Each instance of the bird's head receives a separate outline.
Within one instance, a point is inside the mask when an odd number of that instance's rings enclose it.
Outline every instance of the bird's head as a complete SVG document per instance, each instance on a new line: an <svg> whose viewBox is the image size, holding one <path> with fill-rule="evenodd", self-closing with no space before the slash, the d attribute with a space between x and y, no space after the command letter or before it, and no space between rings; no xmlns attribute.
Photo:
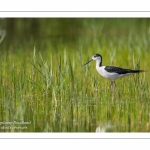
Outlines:
<svg viewBox="0 0 150 150"><path fill-rule="evenodd" d="M87 63L83 64L85 65L89 63L94 60L102 59L100 58L103 57L99 54L94 54L96 55L93 55L91 60L90 59Z"/></svg>

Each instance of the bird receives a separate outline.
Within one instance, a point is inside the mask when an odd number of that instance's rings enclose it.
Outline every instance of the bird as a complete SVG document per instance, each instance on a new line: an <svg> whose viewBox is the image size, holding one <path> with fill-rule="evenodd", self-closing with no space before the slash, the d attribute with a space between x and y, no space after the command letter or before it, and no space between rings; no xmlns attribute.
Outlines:
<svg viewBox="0 0 150 150"><path fill-rule="evenodd" d="M82 66L88 65L87 64L94 60L96 61L96 69L99 74L105 78L110 80L111 84L110 83L111 88L113 85L116 86L115 80L119 78L124 77L128 75L131 75L136 73L145 72L145 70L136 70L126 69L118 67L112 66L103 66L102 63L102 56L100 54L97 54L93 55L91 60L90 60Z"/></svg>

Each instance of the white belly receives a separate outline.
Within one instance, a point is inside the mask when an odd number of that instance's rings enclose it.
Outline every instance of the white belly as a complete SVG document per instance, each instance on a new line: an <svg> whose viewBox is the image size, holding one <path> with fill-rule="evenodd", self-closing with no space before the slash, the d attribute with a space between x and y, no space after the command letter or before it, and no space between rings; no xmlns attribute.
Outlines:
<svg viewBox="0 0 150 150"><path fill-rule="evenodd" d="M104 68L106 67L104 66L100 67L96 67L96 69L100 75L107 79L112 80L110 81L115 81L115 79L123 77L131 74L132 73L124 74L120 75L122 74L120 74L107 72Z"/></svg>

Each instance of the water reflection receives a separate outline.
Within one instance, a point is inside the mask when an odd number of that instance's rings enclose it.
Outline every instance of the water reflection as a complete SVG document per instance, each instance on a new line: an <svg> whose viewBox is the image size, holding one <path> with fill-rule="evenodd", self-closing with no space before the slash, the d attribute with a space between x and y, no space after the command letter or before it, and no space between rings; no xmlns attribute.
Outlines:
<svg viewBox="0 0 150 150"><path fill-rule="evenodd" d="M0 30L0 44L2 42L6 34L6 30Z"/></svg>
<svg viewBox="0 0 150 150"><path fill-rule="evenodd" d="M108 132L112 132L113 130L113 126L109 123L103 123L101 121L97 127L95 132L99 133L100 131L101 133Z"/></svg>
<svg viewBox="0 0 150 150"><path fill-rule="evenodd" d="M9 42L13 43L14 41L18 43L22 41L24 42L28 42L31 41L35 43L39 43L39 42L44 44L48 42L53 43L51 44L57 45L60 43L67 44L71 44L77 42L79 37L80 37L83 30L83 23L82 19L64 18L5 18L7 19L3 19L0 23L1 26L1 23L7 32L7 42Z"/></svg>

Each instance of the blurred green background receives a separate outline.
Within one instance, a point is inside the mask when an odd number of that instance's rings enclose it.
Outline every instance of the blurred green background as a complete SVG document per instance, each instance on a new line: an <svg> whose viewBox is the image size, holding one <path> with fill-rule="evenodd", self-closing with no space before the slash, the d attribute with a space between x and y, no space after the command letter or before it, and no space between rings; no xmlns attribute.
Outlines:
<svg viewBox="0 0 150 150"><path fill-rule="evenodd" d="M137 36L141 36L146 33L146 34L150 34L149 28L150 24L150 19L146 18L6 18L4 19L0 19L0 28L7 32L5 39L0 45L1 49L8 50L12 46L23 46L31 48L35 46L44 51L49 45L57 49L60 44L64 46L72 46L72 49L75 50L79 48L80 46L84 46L84 49L88 48L96 40L99 42L96 44L102 46L106 44L102 42L106 40L107 44L110 45L111 41L115 44L120 42L120 38L128 41L128 38L136 38ZM2 47L5 45L8 47ZM147 48L150 46L148 44Z"/></svg>

